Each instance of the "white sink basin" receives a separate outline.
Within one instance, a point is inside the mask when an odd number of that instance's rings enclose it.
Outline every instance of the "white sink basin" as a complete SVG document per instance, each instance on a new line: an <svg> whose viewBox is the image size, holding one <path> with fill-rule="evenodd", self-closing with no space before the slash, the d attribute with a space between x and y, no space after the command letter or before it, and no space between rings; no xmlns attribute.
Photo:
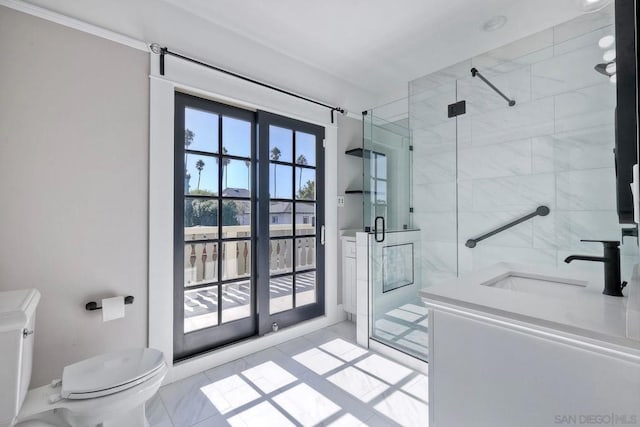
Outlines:
<svg viewBox="0 0 640 427"><path fill-rule="evenodd" d="M514 272L509 272L479 284L481 285L516 292L556 297L570 296L583 291L589 283L585 281L549 276L537 276Z"/></svg>

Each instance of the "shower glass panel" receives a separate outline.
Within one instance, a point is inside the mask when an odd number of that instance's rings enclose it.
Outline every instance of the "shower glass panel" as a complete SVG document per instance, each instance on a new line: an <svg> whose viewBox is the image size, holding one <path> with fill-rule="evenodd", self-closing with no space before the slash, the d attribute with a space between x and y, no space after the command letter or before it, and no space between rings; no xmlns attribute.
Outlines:
<svg viewBox="0 0 640 427"><path fill-rule="evenodd" d="M401 100L369 111L364 115L364 145L363 156L364 184L363 189L365 224L371 231L369 236L370 272L370 338L416 357L427 360L427 314L418 297L420 286L420 232L413 229L412 188L412 147L409 129L408 99Z"/></svg>

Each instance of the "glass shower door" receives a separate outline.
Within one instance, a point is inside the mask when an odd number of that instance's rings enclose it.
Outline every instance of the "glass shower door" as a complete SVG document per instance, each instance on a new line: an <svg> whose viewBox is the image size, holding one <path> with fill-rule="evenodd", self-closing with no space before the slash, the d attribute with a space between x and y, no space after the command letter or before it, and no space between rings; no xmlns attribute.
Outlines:
<svg viewBox="0 0 640 427"><path fill-rule="evenodd" d="M420 232L413 229L411 198L412 148L407 116L389 117L384 110L371 110L364 116L364 184L365 226L370 227L369 246L370 338L419 358L426 360L427 342L427 311L419 302L418 293L420 286L420 263L415 261L420 257Z"/></svg>

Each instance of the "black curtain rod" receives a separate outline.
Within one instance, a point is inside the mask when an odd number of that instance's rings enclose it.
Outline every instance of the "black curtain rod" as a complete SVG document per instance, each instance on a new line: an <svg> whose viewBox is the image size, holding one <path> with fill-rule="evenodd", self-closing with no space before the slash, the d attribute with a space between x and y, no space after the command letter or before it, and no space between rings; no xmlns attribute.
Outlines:
<svg viewBox="0 0 640 427"><path fill-rule="evenodd" d="M160 75L165 76L165 55L170 55L201 66L229 75L254 84L303 100L326 108L330 109L331 113L331 123L334 123L334 112L338 112L344 114L345 110L339 107L335 107L306 97L251 78L226 70L190 57L171 51L166 47L161 47L156 42L150 45L151 51L156 54L159 54L160 60Z"/></svg>

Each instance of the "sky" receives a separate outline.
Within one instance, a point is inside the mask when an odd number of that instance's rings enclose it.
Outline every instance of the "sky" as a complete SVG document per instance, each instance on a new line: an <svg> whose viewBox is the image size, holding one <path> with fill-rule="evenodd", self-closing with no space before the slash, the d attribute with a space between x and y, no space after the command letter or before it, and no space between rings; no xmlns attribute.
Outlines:
<svg viewBox="0 0 640 427"><path fill-rule="evenodd" d="M190 108L185 109L185 127L195 134L189 149L213 153L217 153L219 144L219 123L217 114ZM315 165L315 136L301 132L296 132L296 153L293 152L293 130L270 126L270 151L276 146L280 151L280 161L289 162L302 155L306 158L308 165ZM223 116L222 121L223 145L228 154L243 157L250 157L251 149L251 122ZM198 188L198 172L195 166L198 160L202 160L205 164L200 174L200 189L217 192L218 181L216 157L202 155L186 154L186 167L191 176L190 190ZM272 164L270 168L270 192L273 198L292 198L291 180L294 172L292 167ZM226 186L232 188L249 188L249 169L243 160L231 160L227 167ZM302 187L306 182L315 178L313 170L298 168L295 173L296 190L302 181Z"/></svg>

